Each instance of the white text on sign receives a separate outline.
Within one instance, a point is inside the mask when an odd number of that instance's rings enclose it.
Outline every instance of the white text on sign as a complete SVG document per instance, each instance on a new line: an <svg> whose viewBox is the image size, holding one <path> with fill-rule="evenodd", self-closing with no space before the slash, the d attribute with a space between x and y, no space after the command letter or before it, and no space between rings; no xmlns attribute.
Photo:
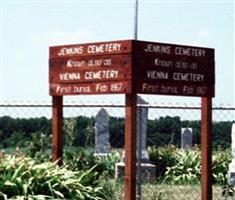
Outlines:
<svg viewBox="0 0 235 200"><path fill-rule="evenodd" d="M144 48L144 52L153 53L170 54L185 56L201 57L205 57L206 53L206 51L207 50L198 48L186 47L178 46L174 47L170 45L157 44L153 44L149 43L151 44L146 44L146 47Z"/></svg>
<svg viewBox="0 0 235 200"><path fill-rule="evenodd" d="M118 78L119 72L118 70L102 70L98 71L94 71L76 72L72 72L60 73L59 76L60 81L65 81L88 80L92 80L113 79Z"/></svg>
<svg viewBox="0 0 235 200"><path fill-rule="evenodd" d="M92 44L87 46L81 45L74 47L65 47L61 48L57 54L59 56L63 56L78 55L85 54L83 53L89 54L106 53L110 53L117 52L121 51L121 43L107 43L105 44L96 44L98 45Z"/></svg>

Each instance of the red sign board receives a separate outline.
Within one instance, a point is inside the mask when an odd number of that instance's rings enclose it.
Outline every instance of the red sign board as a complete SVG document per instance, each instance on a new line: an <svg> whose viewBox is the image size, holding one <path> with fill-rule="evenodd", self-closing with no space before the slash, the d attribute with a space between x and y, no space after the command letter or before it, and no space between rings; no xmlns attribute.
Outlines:
<svg viewBox="0 0 235 200"><path fill-rule="evenodd" d="M105 55L118 54L127 53L131 53L132 51L132 41L130 40L123 40L121 41L99 42L95 43L80 44L70 45L60 46L56 46L50 47L50 58L57 58L74 56L78 56Z"/></svg>
<svg viewBox="0 0 235 200"><path fill-rule="evenodd" d="M136 83L135 88L137 93L150 94L174 95L187 96L214 96L215 73L214 66L214 50L209 48L195 47L191 46L162 43L139 41L134 41L134 45L133 49L134 53L134 67L135 71Z"/></svg>
<svg viewBox="0 0 235 200"><path fill-rule="evenodd" d="M130 81L115 81L113 82L102 82L82 83L77 84L73 83L65 84L54 83L50 84L50 95L55 96L72 95L91 94L116 94L127 93L131 93L131 85Z"/></svg>
<svg viewBox="0 0 235 200"><path fill-rule="evenodd" d="M136 55L135 60L138 65L138 68L142 69L151 68L163 68L171 70L186 70L197 71L197 70L206 72L210 72L214 73L214 60L205 59L192 57L179 56L171 55L160 55L156 54L158 55L147 55L143 57L144 56L137 56Z"/></svg>
<svg viewBox="0 0 235 200"><path fill-rule="evenodd" d="M183 45L172 44L162 43L151 42L141 41L134 41L134 54L137 56L141 56L141 57L153 55L161 55L176 56L180 56L192 58L198 58L204 60L214 60L214 49L208 48L199 47Z"/></svg>
<svg viewBox="0 0 235 200"><path fill-rule="evenodd" d="M162 43L128 40L118 41L91 43L50 47L49 71L50 94L60 96L64 95L87 94L101 94L124 93L133 93L173 95L192 96L214 96L215 75L214 62L214 50L209 48L196 47L190 46ZM99 86L104 83L103 87Z"/></svg>
<svg viewBox="0 0 235 200"><path fill-rule="evenodd" d="M210 96L210 97L214 96L214 88L210 88L204 85L199 85L193 84L195 85L189 84L191 85L185 84L181 84L163 83L152 82L152 83L143 81L136 84L136 92L142 94L156 94L167 95L186 96Z"/></svg>
<svg viewBox="0 0 235 200"><path fill-rule="evenodd" d="M211 199L211 170L209 170L211 159L209 148L211 145L211 99L214 95L215 75L214 49L181 45L130 40L123 41L117 41L59 46L50 47L49 71L50 93L53 97L53 161L61 160L62 156L62 131L63 111L62 106L63 100L62 95L69 95L92 94L115 94L126 93L126 110L125 133L126 142L125 149L127 155L125 171L125 197L132 200L136 196L135 192L136 146L136 115L137 93L150 94L192 96L207 97L202 99L202 175L202 199Z"/></svg>
<svg viewBox="0 0 235 200"><path fill-rule="evenodd" d="M113 68L104 68L100 67L98 68L86 68L88 69L70 71L64 70L51 71L50 76L50 82L53 83L83 83L90 82L105 81L115 81L130 80L131 78L131 72L130 68L123 68L119 67Z"/></svg>
<svg viewBox="0 0 235 200"><path fill-rule="evenodd" d="M124 54L120 55L112 55L96 56L98 55L92 56L74 56L59 58L51 58L49 61L49 66L50 70L63 70L61 69L68 70L79 70L85 68L89 68L94 69L99 67L110 68L120 67L124 68L130 68L132 65L132 55L130 54Z"/></svg>

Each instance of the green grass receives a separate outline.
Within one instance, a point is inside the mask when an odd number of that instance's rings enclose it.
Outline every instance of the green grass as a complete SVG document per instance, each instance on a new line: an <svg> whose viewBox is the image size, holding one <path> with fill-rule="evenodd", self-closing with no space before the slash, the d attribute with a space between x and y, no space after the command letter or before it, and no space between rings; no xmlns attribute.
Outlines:
<svg viewBox="0 0 235 200"><path fill-rule="evenodd" d="M159 184L143 184L142 187L142 196L141 200L200 200L201 198L201 186L199 185L179 185ZM235 200L235 196L233 197L228 197L222 196L223 187L219 186L213 186L213 200ZM116 189L115 190L115 194L116 200L123 200L124 191L124 187L123 183L118 182L120 183L114 183Z"/></svg>
<svg viewBox="0 0 235 200"><path fill-rule="evenodd" d="M95 186L91 184L92 187L102 187L107 194L109 190L115 196L109 200L124 200L124 185L122 181L112 179L114 172L114 168L115 164L119 159L121 151L120 152L114 151L112 155L104 158L98 158L94 156L93 148L64 148L64 166L65 168L75 172L87 170L95 166L94 171L99 178L95 179L99 182ZM191 178L188 182L184 180L179 182L166 180L162 175L155 184L142 184L142 196L141 200L201 200L201 192L200 179L201 173L199 170L198 175L198 181L190 182ZM194 159L191 157L200 153L198 149L195 149L189 152L183 152L184 154L178 154L182 151L172 147L158 149L152 148L150 153L153 158L157 158L155 164L164 163L160 166L167 170L172 169L177 170L181 173L175 175L176 178L183 174L188 174L183 169L195 169L195 165L201 161L198 159ZM230 151L213 152L213 168L214 176L215 184L219 184L213 186L213 200L235 200L235 197L226 196L226 197L222 196L223 188L222 188L226 182L226 178L225 173L227 173L228 164L231 158ZM36 166L41 165L42 161L47 163L50 153L50 149L44 149L44 152L38 152L39 156L34 157L33 161ZM19 179L24 185L27 180L31 180L30 177L36 180L37 173L31 170L27 170L26 174L30 171L33 175L29 175L29 179L25 179L23 175L21 179L15 178L9 186L9 181L5 183L9 187L15 184L19 185ZM6 153L6 157L11 156L7 154L9 153L16 156L20 159L21 156L25 157L25 151L16 150L12 148L13 149L7 149ZM42 186L46 184L39 176ZM11 178L15 172L12 168ZM59 182L64 182L60 180L61 176L57 178ZM19 173L19 178L24 173ZM196 174L193 170L191 174ZM4 165L9 168L10 165ZM41 178L45 179L46 175ZM53 176L49 176L49 178L53 178ZM54 197L57 196L53 192ZM27 197L31 197L29 193ZM174 166L171 166L173 161ZM183 156L187 153L187 156ZM54 165L52 168L56 168ZM182 166L187 166L183 168ZM170 169L168 165L170 165Z"/></svg>
<svg viewBox="0 0 235 200"><path fill-rule="evenodd" d="M106 183L106 185L102 184L103 179L94 171L95 166L89 170L73 171L69 170L64 166L59 166L55 163L49 162L38 163L35 159L22 155L11 154L0 157L0 199L20 199L24 200L33 199L43 199L68 199L101 200L105 199L108 200L110 199L108 195L109 188Z"/></svg>

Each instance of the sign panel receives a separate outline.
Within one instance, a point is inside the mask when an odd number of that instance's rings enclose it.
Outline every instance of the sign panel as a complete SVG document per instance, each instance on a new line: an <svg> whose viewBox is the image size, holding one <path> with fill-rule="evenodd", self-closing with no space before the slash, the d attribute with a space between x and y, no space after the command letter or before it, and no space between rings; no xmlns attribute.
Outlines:
<svg viewBox="0 0 235 200"><path fill-rule="evenodd" d="M187 96L214 96L215 73L214 64L214 51L213 49L180 45L161 43L138 41L134 41L134 62L135 76L137 81L135 86L137 93L150 94L176 95Z"/></svg>
<svg viewBox="0 0 235 200"><path fill-rule="evenodd" d="M114 94L127 93L131 93L132 90L130 81L116 81L112 82L99 82L89 83L69 84L64 84L54 83L50 84L50 95L55 96L73 95L90 94Z"/></svg>
<svg viewBox="0 0 235 200"><path fill-rule="evenodd" d="M214 84L214 74L208 73L204 71L200 70L201 71L185 70L177 70L179 69L173 70L167 69L159 67L157 68L147 68L143 70L137 70L136 76L138 82L146 81L159 83L160 82L165 82L174 84L183 83L188 84L192 84L205 85L210 86Z"/></svg>
<svg viewBox="0 0 235 200"><path fill-rule="evenodd" d="M63 95L92 94L132 93L133 92L148 94L180 95L185 96L205 96L214 97L215 73L214 50L215 49L182 45L162 43L128 40L114 41L58 46L50 47L49 72L50 94L58 96Z"/></svg>
<svg viewBox="0 0 235 200"><path fill-rule="evenodd" d="M210 97L214 96L214 88L212 87L202 86L198 85L178 84L170 84L166 82L167 83L152 83L146 82L145 83L144 81L140 83L140 82L135 85L137 93L144 94L154 94L167 95L186 96L191 96Z"/></svg>
<svg viewBox="0 0 235 200"><path fill-rule="evenodd" d="M130 68L132 65L132 55L130 54L122 54L120 55L116 55L90 56L73 56L60 58L52 59L49 60L49 69L52 70L79 70L81 69L90 67L90 68L94 69L98 67L106 67L104 68L113 67L111 68L120 67L125 67Z"/></svg>
<svg viewBox="0 0 235 200"><path fill-rule="evenodd" d="M142 69L151 68L163 68L171 70L180 70L180 69L184 70L188 70L197 71L197 70L206 72L210 73L214 73L214 60L205 59L192 57L179 56L171 55L147 55L145 56L141 56L135 57L135 60L138 65L138 68L142 70Z"/></svg>
<svg viewBox="0 0 235 200"><path fill-rule="evenodd" d="M57 58L75 56L79 56L98 55L104 55L117 54L128 53L132 52L132 41L130 40L124 40L120 41L100 42L95 43L79 44L72 45L56 46L50 47L50 58Z"/></svg>
<svg viewBox="0 0 235 200"><path fill-rule="evenodd" d="M112 68L97 67L93 68L88 67L88 68L77 70L72 70L74 71L68 70L56 70L50 71L50 82L53 83L84 83L88 82L107 81L114 81L118 80L119 81L131 79L131 69L129 68L118 67Z"/></svg>
<svg viewBox="0 0 235 200"><path fill-rule="evenodd" d="M214 49L208 48L199 47L183 45L172 44L162 43L151 42L141 41L134 41L134 52L135 56L158 55L178 56L182 56L194 58L199 58L205 60L214 60Z"/></svg>
<svg viewBox="0 0 235 200"><path fill-rule="evenodd" d="M101 94L124 93L131 93L131 77L132 69L131 71L132 63L132 40L125 40L123 41L117 41L103 42L80 44L50 47L49 71L50 93L52 95L58 96L63 95L90 94Z"/></svg>

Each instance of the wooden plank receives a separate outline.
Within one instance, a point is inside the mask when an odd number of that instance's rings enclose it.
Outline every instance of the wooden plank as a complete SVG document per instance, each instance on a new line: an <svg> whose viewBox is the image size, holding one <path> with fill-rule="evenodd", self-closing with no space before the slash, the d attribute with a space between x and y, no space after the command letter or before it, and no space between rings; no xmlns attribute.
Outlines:
<svg viewBox="0 0 235 200"><path fill-rule="evenodd" d="M201 181L202 179L201 190L202 190L201 197L202 200L212 200L212 99L209 97L205 97L201 99L201 114L202 118L201 131L201 139L202 159L202 168Z"/></svg>
<svg viewBox="0 0 235 200"><path fill-rule="evenodd" d="M121 40L117 41L109 41L92 43L78 44L67 45L59 46L54 46L50 47L49 52L50 59L51 58L57 58L75 56L97 55L104 55L117 54L128 53L132 52L132 41L130 40Z"/></svg>
<svg viewBox="0 0 235 200"><path fill-rule="evenodd" d="M134 81L137 93L144 94L176 95L177 96L197 96L201 97L208 96L213 97L215 89L215 72L214 49L207 48L173 44L151 42L139 41L134 41L133 46L134 58L133 62L135 64L132 76L135 77Z"/></svg>
<svg viewBox="0 0 235 200"><path fill-rule="evenodd" d="M64 69L60 70L50 70L49 77L49 82L52 83L81 83L109 81L122 81L126 80L131 79L131 68L125 67L111 67L113 68L107 67L108 68L100 67L96 67L94 68L88 67L83 69L71 70Z"/></svg>
<svg viewBox="0 0 235 200"><path fill-rule="evenodd" d="M135 200L136 198L136 114L137 110L136 107L137 99L137 95L135 94L126 94L125 98L126 102L125 113L126 117L125 122L125 179L125 185L124 190L125 200Z"/></svg>
<svg viewBox="0 0 235 200"><path fill-rule="evenodd" d="M213 73L208 73L202 70L198 71L185 69L177 69L173 70L162 67L158 67L156 68L143 68L139 70L136 70L136 73L137 81L141 83L142 82L146 82L146 81L154 83L166 83L176 85L182 83L187 84L188 86L197 84L198 85L205 85L209 87L212 87L215 83L215 74Z"/></svg>
<svg viewBox="0 0 235 200"><path fill-rule="evenodd" d="M155 42L141 41L134 41L134 51L135 56L136 56L157 55L182 56L186 56L190 58L199 58L203 60L208 60L208 59L212 61L214 60L214 49L210 48L199 47L193 46L184 45L172 44Z"/></svg>
<svg viewBox="0 0 235 200"><path fill-rule="evenodd" d="M85 68L91 68L102 67L106 68L125 67L130 67L132 63L132 55L130 54L122 54L118 55L106 55L102 56L98 55L84 56L75 56L49 59L49 70L79 70Z"/></svg>
<svg viewBox="0 0 235 200"><path fill-rule="evenodd" d="M213 97L214 95L214 87L209 87L204 85L200 86L195 84L196 85L192 85L188 86L187 84L170 84L166 82L167 83L150 83L147 81L145 82L140 82L135 84L137 85L134 86L132 86L136 88L137 93L142 94L154 94L165 95L184 96L191 96L204 97L208 96L209 97Z"/></svg>
<svg viewBox="0 0 235 200"><path fill-rule="evenodd" d="M53 108L52 113L52 135L53 133L52 142L52 160L54 161L58 161L59 166L60 165L62 164L63 146L63 137L62 133L63 127L63 97L61 96L53 96L52 99L52 104Z"/></svg>
<svg viewBox="0 0 235 200"><path fill-rule="evenodd" d="M93 94L124 94L131 93L132 89L131 86L130 81L115 81L111 82L102 82L88 83L68 84L60 84L56 83L54 84L50 84L50 95L55 96L71 95L75 95L88 94L86 95Z"/></svg>
<svg viewBox="0 0 235 200"><path fill-rule="evenodd" d="M192 57L176 55L166 55L159 54L155 55L147 55L135 57L135 60L137 60L138 65L135 67L139 69L152 68L160 68L158 67L164 68L170 70L190 70L195 71L199 70L200 71L202 70L209 73L214 73L215 69L215 64L214 60L211 60L206 58Z"/></svg>

